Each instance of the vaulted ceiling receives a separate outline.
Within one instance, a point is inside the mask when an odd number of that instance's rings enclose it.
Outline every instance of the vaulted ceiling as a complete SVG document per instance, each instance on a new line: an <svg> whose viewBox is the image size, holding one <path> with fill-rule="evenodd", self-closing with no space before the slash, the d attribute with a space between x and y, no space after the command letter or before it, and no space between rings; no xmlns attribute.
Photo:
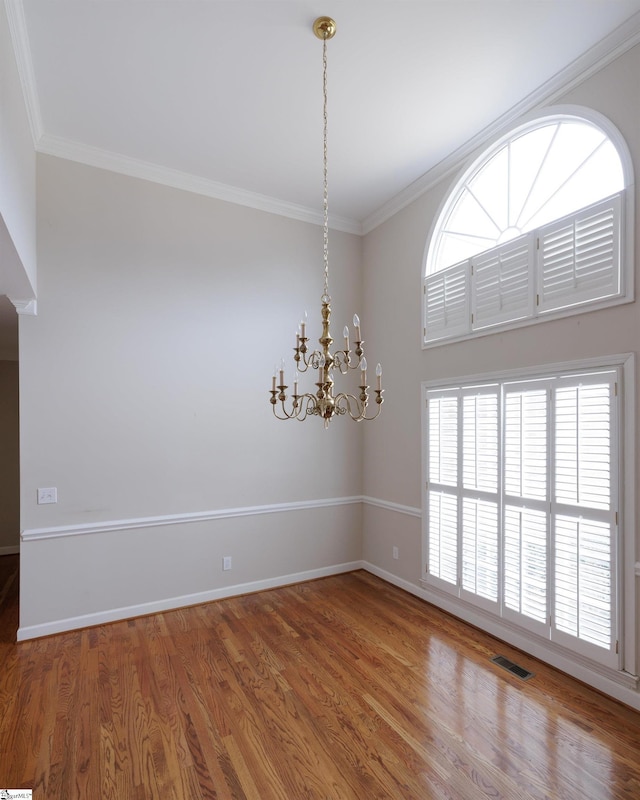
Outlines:
<svg viewBox="0 0 640 800"><path fill-rule="evenodd" d="M329 113L329 203L332 227L359 233L366 232L413 198L493 130L540 103L552 102L557 92L640 40L640 0L297 0L5 0L36 150L303 219L320 221L322 205L322 44L311 31L316 16L334 16L338 32L328 45ZM0 358L18 351L15 312L6 298L0 298Z"/></svg>
<svg viewBox="0 0 640 800"><path fill-rule="evenodd" d="M334 226L358 232L369 229L419 190L432 170L440 168L498 123L548 98L561 85L576 79L580 72L640 40L640 0L329 0L10 0L13 31L37 149L302 218L317 218L322 206L322 44L312 33L313 19L324 14L335 17L338 33L329 43L329 201Z"/></svg>

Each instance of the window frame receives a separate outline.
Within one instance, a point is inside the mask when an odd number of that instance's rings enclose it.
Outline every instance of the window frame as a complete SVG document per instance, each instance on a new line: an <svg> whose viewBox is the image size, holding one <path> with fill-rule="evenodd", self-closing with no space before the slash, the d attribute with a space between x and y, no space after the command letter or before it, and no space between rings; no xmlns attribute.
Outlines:
<svg viewBox="0 0 640 800"><path fill-rule="evenodd" d="M627 684L636 673L636 647L635 510L633 491L635 484L635 467L634 448L627 445L635 440L635 354L622 354L604 358L590 359L487 374L465 376L457 380L435 380L422 383L422 482L423 512L422 551L423 559L421 585L427 592L427 599L468 621L540 657L546 650L549 662L588 664L591 669L618 683ZM619 650L619 663L615 668L589 656L589 647L571 648L571 638L557 637L553 642L535 626L521 626L508 614L500 616L480 597L480 602L460 591L428 574L429 540L429 491L426 400L431 391L447 391L454 394L466 389L529 382L561 381L562 377L591 372L612 370L619 371L617 402L618 428L612 432L612 440L615 435L617 485L611 489L618 511L617 540L617 567L614 582ZM550 550L548 560L554 556ZM462 567L458 563L458 576Z"/></svg>
<svg viewBox="0 0 640 800"><path fill-rule="evenodd" d="M628 146L617 128L603 115L589 108L568 105L551 107L525 116L521 122L484 147L481 152L468 163L450 187L433 218L423 254L421 344L424 349L487 335L499 331L509 330L620 304L634 302L634 288L633 244L634 240L634 179L633 166ZM535 292L533 286L529 292L531 314L473 329L470 316L476 301L471 288L471 261L485 254L479 254L457 264L428 274L430 249L437 231L458 199L459 193L473 174L508 142L541 126L562 121L575 120L588 123L598 128L606 135L618 152L622 168L624 185L621 195L619 247L620 251L619 292L613 296L593 299L555 310L542 311L534 304ZM467 314L467 322L460 320L451 332L432 338L427 338L427 281L441 275L444 282L446 272L455 268L462 273L466 267L469 271L466 281L469 288L464 299L465 308L460 310L460 315ZM538 278L537 259L535 255L530 280L533 284ZM548 223L537 230L545 230L564 218L559 218ZM512 241L516 242L533 233L528 232ZM499 246L484 252L494 252Z"/></svg>

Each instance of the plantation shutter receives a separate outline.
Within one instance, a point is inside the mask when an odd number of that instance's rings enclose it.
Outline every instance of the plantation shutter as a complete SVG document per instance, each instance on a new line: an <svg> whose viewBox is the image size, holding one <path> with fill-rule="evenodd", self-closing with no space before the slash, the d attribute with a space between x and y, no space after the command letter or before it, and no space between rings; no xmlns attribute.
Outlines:
<svg viewBox="0 0 640 800"><path fill-rule="evenodd" d="M455 587L458 581L458 500L456 494L458 482L458 393L449 394L430 396L428 400L428 424L426 433L428 444L428 517L429 521L428 534L429 538L428 567L429 575Z"/></svg>
<svg viewBox="0 0 640 800"><path fill-rule="evenodd" d="M532 500L545 501L548 496L548 448L547 444L548 428L548 390L544 388L534 388L530 386L526 389L515 386L506 387L504 401L505 430L504 461L504 475L505 493L512 498L525 498Z"/></svg>
<svg viewBox="0 0 640 800"><path fill-rule="evenodd" d="M612 646L613 631L612 596L612 528L606 522L591 520L578 516L559 515L556 519L555 554L555 608L554 621L556 630L568 634L585 643L610 650Z"/></svg>
<svg viewBox="0 0 640 800"><path fill-rule="evenodd" d="M475 498L464 497L462 504L462 590L496 603L498 597L498 503Z"/></svg>
<svg viewBox="0 0 640 800"><path fill-rule="evenodd" d="M447 337L462 335L470 331L470 289L469 285L470 263L466 261L426 277L424 287L425 294L424 303L424 333L425 341L431 341Z"/></svg>
<svg viewBox="0 0 640 800"><path fill-rule="evenodd" d="M429 452L428 480L430 484L440 484L455 487L458 481L458 454L457 450L458 434L458 399L456 395L429 398L429 421L427 434L428 438Z"/></svg>
<svg viewBox="0 0 640 800"><path fill-rule="evenodd" d="M537 630L548 623L548 473L549 469L548 438L549 386L530 383L508 385L504 393L504 482L505 500L504 523L504 555L503 576L505 615L530 629Z"/></svg>
<svg viewBox="0 0 640 800"><path fill-rule="evenodd" d="M555 412L556 472L555 477L556 501L563 504L586 506L590 508L611 509L611 385L607 383L581 384L558 388L556 392Z"/></svg>
<svg viewBox="0 0 640 800"><path fill-rule="evenodd" d="M532 288L534 257L534 234L530 233L472 258L472 326L474 330L506 322L519 320L531 316L533 312L533 292Z"/></svg>
<svg viewBox="0 0 640 800"><path fill-rule="evenodd" d="M480 598L496 603L498 599L499 567L498 552L498 499L499 403L497 386L465 390L462 397L462 589Z"/></svg>
<svg viewBox="0 0 640 800"><path fill-rule="evenodd" d="M615 590L616 560L616 530L614 501L615 480L613 459L615 375L611 373L603 375L584 376L578 381L558 387L555 393L555 463L554 467L555 497L552 506L555 548L554 567L554 602L552 638L562 641L568 637L579 643L579 649L589 656L594 648L610 652L610 665L615 666L616 595Z"/></svg>
<svg viewBox="0 0 640 800"><path fill-rule="evenodd" d="M620 241L622 196L618 194L540 229L539 236L537 279L538 285L538 313L544 313L599 299L620 295L621 288Z"/></svg>
<svg viewBox="0 0 640 800"><path fill-rule="evenodd" d="M498 398L497 389L493 387L488 391L476 391L464 394L462 404L463 445L462 456L463 486L465 490L486 492L496 495L498 480Z"/></svg>
<svg viewBox="0 0 640 800"><path fill-rule="evenodd" d="M548 616L548 571L547 567L548 537L547 513L522 506L507 505L505 509L504 532L504 603L506 608L517 615L526 618L520 622L527 627L535 629L534 622L546 627Z"/></svg>
<svg viewBox="0 0 640 800"><path fill-rule="evenodd" d="M456 496L440 491L430 491L429 499L429 574L453 586L457 585L458 515L457 511L458 505Z"/></svg>

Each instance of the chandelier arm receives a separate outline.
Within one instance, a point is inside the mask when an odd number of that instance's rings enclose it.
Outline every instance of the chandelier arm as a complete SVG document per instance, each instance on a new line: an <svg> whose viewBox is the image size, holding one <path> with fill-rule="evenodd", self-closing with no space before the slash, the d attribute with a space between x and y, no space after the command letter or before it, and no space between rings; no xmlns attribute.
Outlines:
<svg viewBox="0 0 640 800"><path fill-rule="evenodd" d="M369 401L368 394L366 401L362 401L362 393L359 398L351 394L342 392L335 396L335 401L336 407L344 410L341 413L347 412L353 421L357 422L365 420L371 421L377 418L381 411L381 406L384 401L381 395L383 390L375 390L377 395L375 399L377 406L376 413L372 416L366 416L367 409L369 406ZM352 408L352 402L356 406L358 413L354 414Z"/></svg>
<svg viewBox="0 0 640 800"><path fill-rule="evenodd" d="M275 403L272 407L274 416L280 420L285 420L292 419L298 416L298 414L293 408L291 413L288 413L282 402L281 404L282 408L280 414Z"/></svg>
<svg viewBox="0 0 640 800"><path fill-rule="evenodd" d="M309 393L305 393L304 395L299 396L299 410L296 416L299 421L304 421L308 415L312 415L317 404L315 396Z"/></svg>
<svg viewBox="0 0 640 800"><path fill-rule="evenodd" d="M325 364L326 362L326 357L324 353L320 350L314 350L310 355L308 359L308 366L314 369L319 369L322 357L325 357Z"/></svg>
<svg viewBox="0 0 640 800"><path fill-rule="evenodd" d="M346 350L342 350L340 351L336 351L333 356L333 365L342 375L346 375L350 367L356 368L350 364L350 351Z"/></svg>
<svg viewBox="0 0 640 800"><path fill-rule="evenodd" d="M363 403L361 399L357 398L353 395L348 393L343 392L336 395L335 400L336 406L345 409L353 421L360 421L365 418L366 410L368 404L368 400ZM357 409L357 413L354 413L353 406Z"/></svg>
<svg viewBox="0 0 640 800"><path fill-rule="evenodd" d="M277 419L283 420L292 419L299 413L295 404L292 404L291 412L288 412L285 404L288 399L286 393L285 395L286 386L282 385L277 387L277 390L272 388L270 401L272 405L272 410Z"/></svg>
<svg viewBox="0 0 640 800"><path fill-rule="evenodd" d="M318 406L318 401L314 394L306 393L302 395L296 395L296 404L291 406L291 410L287 411L285 404L288 398L275 397L275 403L272 398L273 415L280 420L296 419L303 421L310 414L319 413L315 410Z"/></svg>
<svg viewBox="0 0 640 800"><path fill-rule="evenodd" d="M295 360L296 370L301 373L307 372L310 368L317 369L319 365L320 357L325 354L317 349L313 351L309 351L305 349L305 353L298 347L294 348L295 353L294 358Z"/></svg>

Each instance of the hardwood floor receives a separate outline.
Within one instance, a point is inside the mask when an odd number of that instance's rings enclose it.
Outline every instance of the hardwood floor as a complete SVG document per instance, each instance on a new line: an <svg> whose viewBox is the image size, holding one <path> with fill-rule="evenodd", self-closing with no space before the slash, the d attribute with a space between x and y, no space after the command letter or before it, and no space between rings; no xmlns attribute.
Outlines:
<svg viewBox="0 0 640 800"><path fill-rule="evenodd" d="M640 798L640 715L450 617L363 571L176 611L17 644L17 556L0 557L0 786L33 789L34 800L111 800L241 798L268 800L478 799L633 800ZM500 652L536 674L526 683L489 661Z"/></svg>

